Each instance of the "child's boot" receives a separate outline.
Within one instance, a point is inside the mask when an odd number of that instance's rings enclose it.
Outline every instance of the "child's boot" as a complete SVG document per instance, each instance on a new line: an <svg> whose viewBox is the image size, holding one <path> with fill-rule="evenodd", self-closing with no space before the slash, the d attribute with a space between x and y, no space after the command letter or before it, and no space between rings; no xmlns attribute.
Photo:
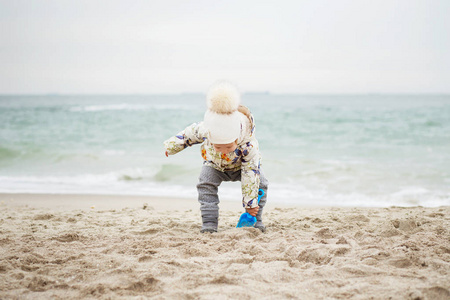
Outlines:
<svg viewBox="0 0 450 300"><path fill-rule="evenodd" d="M201 211L202 221L202 227L200 231L202 233L210 232L209 233L217 232L218 226L218 210L203 210Z"/></svg>
<svg viewBox="0 0 450 300"><path fill-rule="evenodd" d="M259 229L263 232L267 231L266 230L266 228L262 221L262 219L263 207L260 206L259 210L256 216L257 221L254 226L254 227Z"/></svg>
<svg viewBox="0 0 450 300"><path fill-rule="evenodd" d="M267 195L268 183L267 179L263 176L261 176L260 189L264 190L264 194L261 198L259 202L259 210L256 216L256 218L257 222L255 223L254 227L259 229L263 232L265 232L266 228L262 221L262 216L265 204L266 204L267 200Z"/></svg>

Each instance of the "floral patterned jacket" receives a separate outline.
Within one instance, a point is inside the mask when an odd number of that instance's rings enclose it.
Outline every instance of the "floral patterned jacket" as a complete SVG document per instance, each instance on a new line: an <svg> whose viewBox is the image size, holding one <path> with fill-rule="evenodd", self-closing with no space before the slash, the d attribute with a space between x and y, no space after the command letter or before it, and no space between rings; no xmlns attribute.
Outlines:
<svg viewBox="0 0 450 300"><path fill-rule="evenodd" d="M260 165L261 157L258 142L255 136L255 123L253 117L247 107L241 105L238 110L241 114L241 132L237 144L236 151L225 154L216 151L208 138L209 135L202 122L192 124L179 133L164 142L165 149L169 155L173 155L194 144L201 144L201 154L204 161L204 165L210 166L222 172L227 171L234 171L241 170L241 183L243 199L242 198L244 208L252 208L258 206L257 200L260 181Z"/></svg>

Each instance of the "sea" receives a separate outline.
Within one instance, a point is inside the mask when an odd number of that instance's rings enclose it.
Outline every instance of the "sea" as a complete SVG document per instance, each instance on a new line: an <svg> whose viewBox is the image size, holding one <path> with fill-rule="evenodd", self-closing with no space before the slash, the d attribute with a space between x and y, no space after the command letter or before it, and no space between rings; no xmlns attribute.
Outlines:
<svg viewBox="0 0 450 300"><path fill-rule="evenodd" d="M309 206L369 207L410 206L436 207L450 205L450 95L281 95L266 93L242 94L242 103L250 108L256 121L256 136L260 145L263 172L270 182L268 192L268 201L276 204L291 204ZM0 193L25 193L142 195L183 198L195 200L197 196L196 186L202 163L199 145L194 145L173 156L165 157L163 141L176 134L192 123L202 120L206 107L204 94L179 94L169 95L0 95ZM225 182L220 187L219 196L222 201L234 201L241 204L240 182Z"/></svg>

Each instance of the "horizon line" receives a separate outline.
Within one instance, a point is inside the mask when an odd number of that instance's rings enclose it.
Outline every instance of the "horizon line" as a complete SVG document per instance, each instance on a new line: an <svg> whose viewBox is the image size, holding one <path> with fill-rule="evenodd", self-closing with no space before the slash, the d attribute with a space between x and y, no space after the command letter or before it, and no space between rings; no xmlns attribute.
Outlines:
<svg viewBox="0 0 450 300"><path fill-rule="evenodd" d="M285 95L308 96L374 96L393 95L400 96L415 95L438 96L450 96L450 92L380 92L359 92L337 93L326 93L288 92L275 93L268 91L249 91L247 92L242 92L241 95L277 95L281 96ZM187 95L207 95L203 92L178 92L176 93L0 93L0 96L164 96Z"/></svg>

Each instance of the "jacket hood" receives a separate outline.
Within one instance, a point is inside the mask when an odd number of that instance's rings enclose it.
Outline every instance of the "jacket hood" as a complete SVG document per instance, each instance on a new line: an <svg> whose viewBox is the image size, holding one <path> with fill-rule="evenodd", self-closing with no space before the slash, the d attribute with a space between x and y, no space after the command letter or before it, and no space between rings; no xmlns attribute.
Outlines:
<svg viewBox="0 0 450 300"><path fill-rule="evenodd" d="M240 114L241 120L241 131L240 135L238 139L238 145L246 143L250 141L255 138L255 124L254 119L250 111L247 107L241 105L237 108Z"/></svg>

